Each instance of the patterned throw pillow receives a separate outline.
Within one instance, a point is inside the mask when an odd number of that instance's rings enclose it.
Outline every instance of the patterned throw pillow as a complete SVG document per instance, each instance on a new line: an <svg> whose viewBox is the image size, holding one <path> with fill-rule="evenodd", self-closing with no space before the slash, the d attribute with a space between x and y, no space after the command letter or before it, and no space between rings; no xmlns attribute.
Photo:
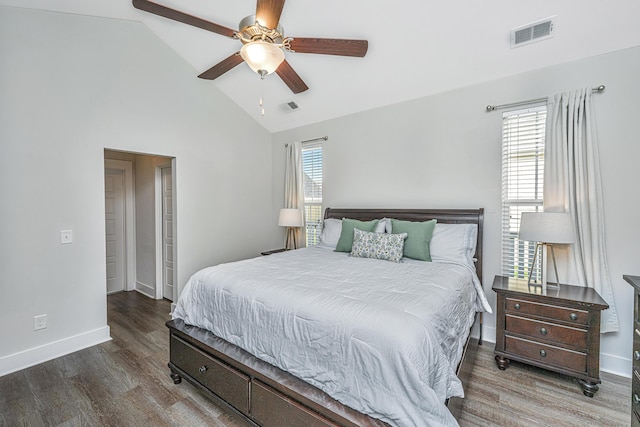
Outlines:
<svg viewBox="0 0 640 427"><path fill-rule="evenodd" d="M395 262L400 262L403 256L404 241L407 237L407 233L392 234L369 232L354 228L354 235L351 256L365 258L370 258L383 260L387 260Z"/></svg>

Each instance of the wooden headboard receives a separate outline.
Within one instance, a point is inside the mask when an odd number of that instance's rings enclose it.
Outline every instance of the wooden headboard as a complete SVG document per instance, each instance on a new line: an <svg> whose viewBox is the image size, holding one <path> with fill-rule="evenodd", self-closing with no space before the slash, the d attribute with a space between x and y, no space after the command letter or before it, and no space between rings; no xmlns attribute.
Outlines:
<svg viewBox="0 0 640 427"><path fill-rule="evenodd" d="M479 278L482 282L482 259L483 237L483 208L473 209L374 209L326 208L324 218L333 218L337 219L348 218L364 221L383 218L383 217L409 221L425 221L436 219L438 223L469 223L478 225L478 232L475 257L476 260L476 271Z"/></svg>

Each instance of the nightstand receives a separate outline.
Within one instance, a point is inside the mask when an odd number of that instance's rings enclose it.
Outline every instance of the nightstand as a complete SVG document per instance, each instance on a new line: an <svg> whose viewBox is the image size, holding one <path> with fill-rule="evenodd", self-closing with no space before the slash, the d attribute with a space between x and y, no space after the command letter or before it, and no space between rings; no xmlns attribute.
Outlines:
<svg viewBox="0 0 640 427"><path fill-rule="evenodd" d="M623 275L623 278L634 288L634 296L633 347L632 370L632 391L631 389L632 408L631 425L635 427L640 426L640 276Z"/></svg>
<svg viewBox="0 0 640 427"><path fill-rule="evenodd" d="M261 255L264 256L270 255L273 254L287 251L287 249L281 248L282 249L277 249L261 252Z"/></svg>
<svg viewBox="0 0 640 427"><path fill-rule="evenodd" d="M559 288L548 288L545 296L541 286L529 286L526 279L512 279L502 276L495 276L492 289L497 293L496 336L495 359L499 369L506 370L510 359L578 378L584 394L592 398L599 387L600 322L601 312L609 306L596 291L590 288L562 284Z"/></svg>

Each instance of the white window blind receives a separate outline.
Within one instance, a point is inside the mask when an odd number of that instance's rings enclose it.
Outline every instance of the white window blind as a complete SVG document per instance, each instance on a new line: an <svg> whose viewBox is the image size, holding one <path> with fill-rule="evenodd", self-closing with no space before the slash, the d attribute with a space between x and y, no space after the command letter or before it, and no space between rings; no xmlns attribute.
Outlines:
<svg viewBox="0 0 640 427"><path fill-rule="evenodd" d="M502 142L502 252L502 274L513 278L527 278L531 269L533 269L532 278L540 279L540 265L531 266L535 248L535 242L519 241L518 236L521 214L525 212L542 212L543 206L544 153L546 113L546 106L503 113Z"/></svg>
<svg viewBox="0 0 640 427"><path fill-rule="evenodd" d="M306 143L302 145L303 185L304 183L304 205L306 229L307 246L312 246L319 242L322 220L322 194L323 172L323 156L321 143Z"/></svg>

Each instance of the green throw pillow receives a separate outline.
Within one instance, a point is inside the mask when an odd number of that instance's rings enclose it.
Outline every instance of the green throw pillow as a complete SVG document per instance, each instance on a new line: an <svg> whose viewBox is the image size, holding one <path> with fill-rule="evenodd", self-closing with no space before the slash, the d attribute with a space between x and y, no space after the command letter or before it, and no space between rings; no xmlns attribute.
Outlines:
<svg viewBox="0 0 640 427"><path fill-rule="evenodd" d="M340 252L351 252L354 238L354 228L357 228L363 231L372 232L374 231L379 220L365 221L361 221L345 218L343 217L341 234L336 247L335 251Z"/></svg>
<svg viewBox="0 0 640 427"><path fill-rule="evenodd" d="M404 243L404 256L414 259L426 261L431 261L430 250L429 246L436 223L436 219L423 222L416 222L391 219L393 234L405 233L409 234Z"/></svg>

